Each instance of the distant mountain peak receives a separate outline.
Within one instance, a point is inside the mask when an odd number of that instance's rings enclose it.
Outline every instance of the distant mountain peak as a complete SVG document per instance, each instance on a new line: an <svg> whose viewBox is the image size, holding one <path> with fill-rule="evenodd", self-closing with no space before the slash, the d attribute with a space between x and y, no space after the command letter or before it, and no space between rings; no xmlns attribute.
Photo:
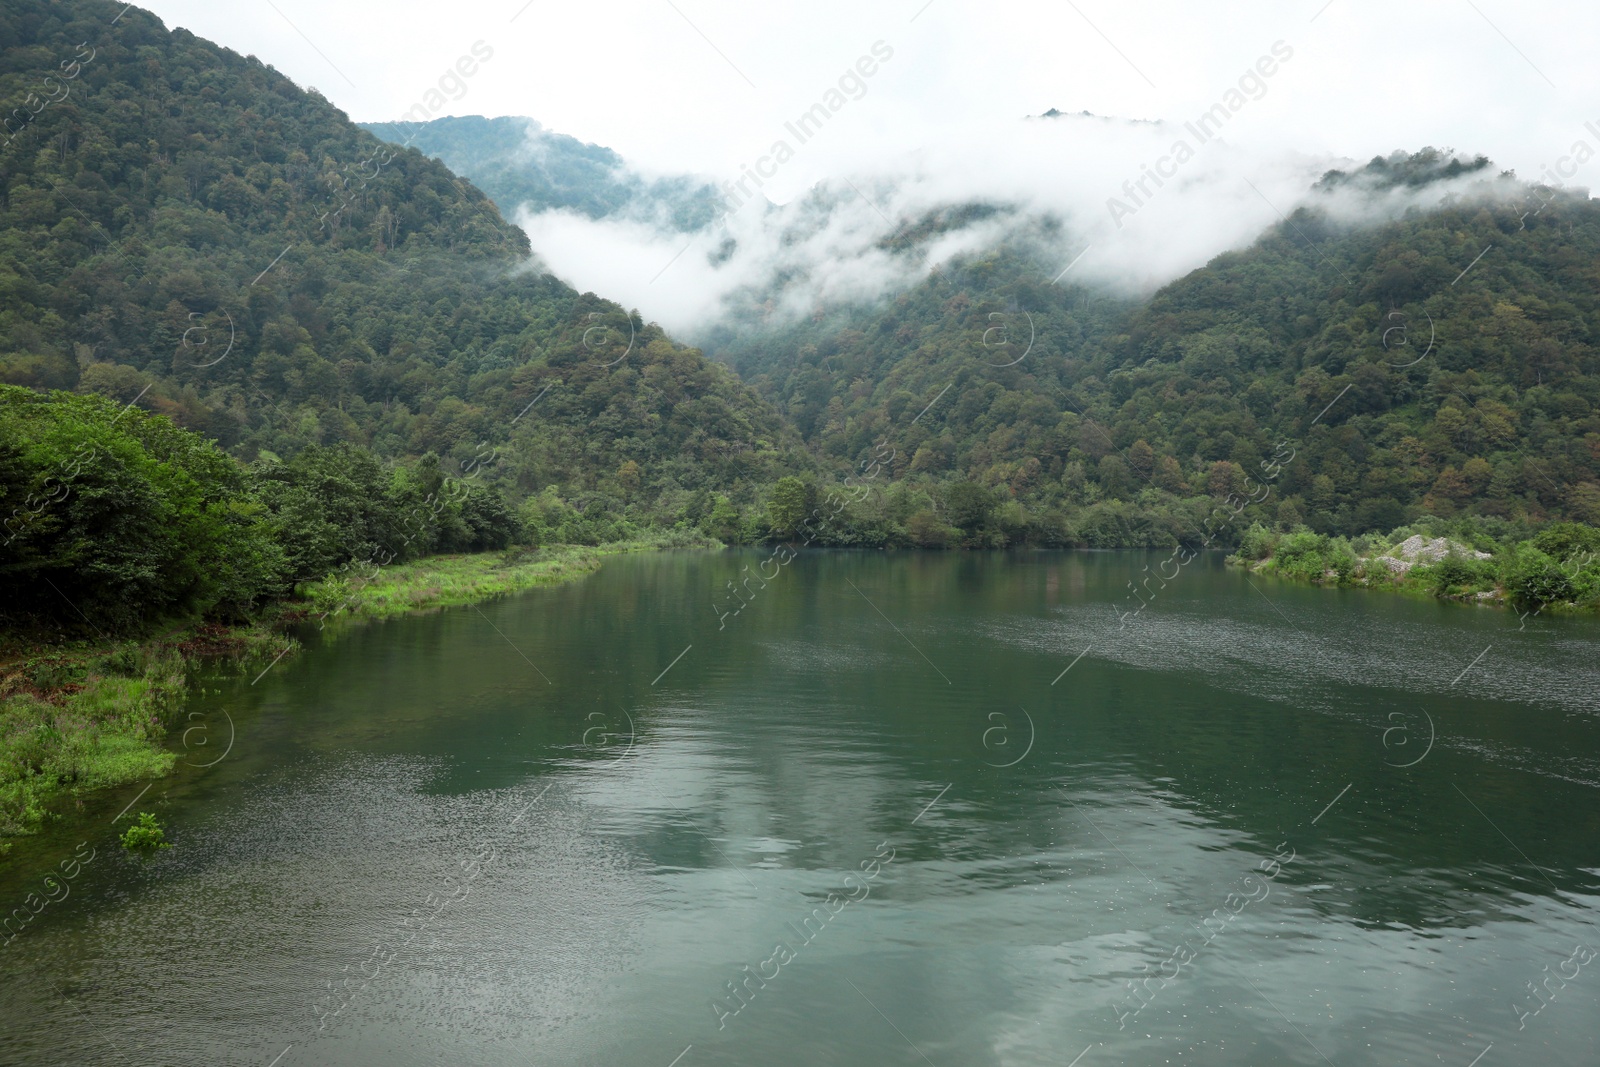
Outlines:
<svg viewBox="0 0 1600 1067"><path fill-rule="evenodd" d="M1041 114L1024 116L1027 120L1044 119L1089 120L1123 125L1146 126L1160 126L1168 124L1163 120L1137 119L1114 116L1107 116L1096 114L1085 109L1075 113L1062 111L1053 107Z"/></svg>

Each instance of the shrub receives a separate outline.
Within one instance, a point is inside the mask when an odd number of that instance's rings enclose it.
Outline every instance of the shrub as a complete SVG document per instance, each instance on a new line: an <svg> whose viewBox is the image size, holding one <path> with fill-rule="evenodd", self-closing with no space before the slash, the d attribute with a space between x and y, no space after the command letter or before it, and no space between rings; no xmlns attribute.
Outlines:
<svg viewBox="0 0 1600 1067"><path fill-rule="evenodd" d="M1346 539L1339 537L1330 541L1324 554L1325 570L1333 570L1337 576L1337 581L1343 583L1348 582L1354 577L1357 567L1357 556L1352 546Z"/></svg>
<svg viewBox="0 0 1600 1067"><path fill-rule="evenodd" d="M1524 545L1518 547L1510 563L1505 583L1514 600L1520 603L1538 605L1575 599L1578 592L1569 568L1563 568L1549 555L1535 547Z"/></svg>
<svg viewBox="0 0 1600 1067"><path fill-rule="evenodd" d="M1557 561L1564 561L1574 556L1581 556L1585 553L1600 552L1600 530L1572 522L1558 522L1547 526L1533 540L1533 546Z"/></svg>
<svg viewBox="0 0 1600 1067"><path fill-rule="evenodd" d="M1327 567L1323 554L1329 543L1326 537L1303 528L1280 538L1274 556L1276 571L1287 576L1317 582L1322 580Z"/></svg>
<svg viewBox="0 0 1600 1067"><path fill-rule="evenodd" d="M1237 554L1239 558L1246 560L1260 560L1271 556L1279 538L1262 523L1256 522L1245 531Z"/></svg>
<svg viewBox="0 0 1600 1067"><path fill-rule="evenodd" d="M121 843L124 848L130 851L150 852L170 848L170 844L165 841L164 832L153 813L139 812L138 822L127 829L121 837Z"/></svg>
<svg viewBox="0 0 1600 1067"><path fill-rule="evenodd" d="M1492 579L1492 567L1487 572L1483 564L1489 561L1479 561L1453 551L1431 565L1417 569L1417 576L1427 583L1437 596L1446 596L1471 588L1487 578Z"/></svg>

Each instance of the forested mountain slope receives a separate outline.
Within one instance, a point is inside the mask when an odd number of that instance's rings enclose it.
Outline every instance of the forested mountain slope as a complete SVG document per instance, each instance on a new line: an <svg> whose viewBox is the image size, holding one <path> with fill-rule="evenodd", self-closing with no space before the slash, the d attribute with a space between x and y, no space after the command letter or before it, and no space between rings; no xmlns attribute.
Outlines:
<svg viewBox="0 0 1600 1067"><path fill-rule="evenodd" d="M908 472L976 481L1040 508L1071 512L1107 499L1138 501L1159 526L1181 497L1230 491L1287 440L1296 454L1275 481L1272 517L1339 534L1391 528L1416 516L1469 512L1521 522L1560 516L1600 521L1600 360L1593 331L1600 311L1600 206L1583 196L1490 177L1443 207L1378 225L1341 223L1332 198L1352 185L1375 189L1417 174L1419 184L1484 166L1442 166L1439 153L1376 160L1356 176L1329 175L1308 203L1245 250L1226 254L1138 303L1066 283L1051 285L1052 268L1020 250L1005 250L945 266L876 312L736 333L715 350L790 414L810 444L826 455L855 456L862 441L891 432ZM953 382L946 400L911 426L920 396Z"/></svg>
<svg viewBox="0 0 1600 1067"><path fill-rule="evenodd" d="M310 444L354 443L391 459L438 451L449 465L469 462L485 441L501 450L492 476L527 493L550 485L602 495L616 505L733 483L738 471L788 470L795 462L780 419L731 374L615 305L527 269L527 241L476 188L418 151L385 146L326 101L259 62L162 24L146 11L100 0L17 0L0 11L0 93L18 103L0 157L0 382L97 392L162 412L249 460L266 450L287 456Z"/></svg>
<svg viewBox="0 0 1600 1067"><path fill-rule="evenodd" d="M524 117L445 116L421 122L361 123L362 128L391 143L413 147L469 178L511 218L523 207L532 212L567 209L595 218L617 215L659 221L686 232L709 224L719 209L715 188L708 183L685 176L647 180L633 171L616 151L545 129L536 120Z"/></svg>
<svg viewBox="0 0 1600 1067"><path fill-rule="evenodd" d="M766 321L754 296L737 328L718 334L716 354L750 384L615 305L529 269L526 239L473 187L415 149L385 145L268 67L110 2L25 0L6 8L0 89L28 103L0 155L0 380L37 389L66 388L136 403L213 437L239 458L290 457L312 444L368 447L387 463L441 457L445 474L471 467L514 495L560 492L587 514L648 523L703 522L724 493L718 534L743 539L774 533L767 501L781 474L822 479L877 456L887 496L851 502L822 539L856 544L1160 544L1197 538L1201 516L1275 455L1293 454L1249 519L1340 534L1387 528L1427 515L1480 514L1518 529L1550 518L1600 519L1600 389L1593 344L1600 214L1584 196L1536 189L1431 151L1329 176L1288 221L1142 301L1107 293L1039 258L1031 237L938 267L923 283L865 312L822 309L804 322ZM1437 209L1364 224L1345 221L1360 194L1476 176L1479 183ZM964 226L982 205L956 205L904 225L886 250L914 261L943 228ZM440 137L508 136L500 119L429 126ZM610 156L592 159L598 211L619 172ZM561 197L584 193L582 167L562 171Z"/></svg>

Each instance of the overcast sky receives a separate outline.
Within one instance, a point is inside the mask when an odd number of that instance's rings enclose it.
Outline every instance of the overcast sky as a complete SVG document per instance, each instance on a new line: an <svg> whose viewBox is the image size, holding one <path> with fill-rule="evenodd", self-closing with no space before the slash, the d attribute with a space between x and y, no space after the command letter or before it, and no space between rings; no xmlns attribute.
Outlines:
<svg viewBox="0 0 1600 1067"><path fill-rule="evenodd" d="M1323 0L1113 3L1108 0L975 4L944 0L730 3L705 1L385 0L384 4L295 0L156 0L148 5L163 19L268 62L303 85L314 86L358 121L392 120L429 101L436 115L523 115L559 132L611 147L645 172L702 174L720 182L738 176L783 137L797 150L762 191L780 205L829 177L922 173L921 202L882 202L888 213L912 211L943 196L1009 194L1106 230L1106 199L1171 144L1168 132L1143 131L1124 142L1056 134L1022 118L1049 109L1184 123L1218 103L1277 45L1293 57L1276 63L1197 161L1171 191L1097 248L1080 269L1143 285L1158 283L1250 238L1328 162L1432 145L1487 156L1531 179L1583 140L1599 149L1600 109L1600 3L1550 0ZM748 258L716 273L690 256L656 282L677 237L549 216L529 226L537 250L567 279L689 326L735 284L772 265L747 237ZM890 52L819 134L801 146L784 126L822 99L874 45ZM475 47L492 55L458 83L451 71ZM832 238L814 249L819 264L851 255ZM1567 178L1568 184L1600 184L1598 159ZM859 288L859 277L836 274L832 285Z"/></svg>
<svg viewBox="0 0 1600 1067"><path fill-rule="evenodd" d="M783 176L793 186L816 179L846 160L934 141L951 129L993 132L970 147L1003 165L1007 122L1051 108L1142 118L1188 118L1209 106L1276 40L1286 41L1296 55L1227 135L1237 144L1262 139L1301 150L1356 156L1433 144L1484 153L1526 175L1566 152L1588 119L1600 120L1600 4L1541 0L1443 0L1402 3L1356 0L1211 3L1173 2L959 3L953 0L737 3L679 0L553 2L549 0L384 0L383 4L306 0L158 0L147 5L164 19L269 62L303 85L313 85L360 122L399 118L479 39L494 53L443 114L530 115L548 127L612 147L647 169L737 173L878 40L895 54L869 82L869 92Z"/></svg>

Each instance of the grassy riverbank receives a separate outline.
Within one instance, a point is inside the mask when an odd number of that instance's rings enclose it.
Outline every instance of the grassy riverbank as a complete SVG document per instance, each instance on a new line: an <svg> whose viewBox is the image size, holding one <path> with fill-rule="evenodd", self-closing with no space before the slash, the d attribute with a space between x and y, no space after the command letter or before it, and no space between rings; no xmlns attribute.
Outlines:
<svg viewBox="0 0 1600 1067"><path fill-rule="evenodd" d="M1237 554L1228 561L1253 571L1320 585L1358 586L1456 601L1541 610L1546 613L1600 613L1600 529L1577 523L1553 523L1532 537L1498 536L1471 523L1445 524L1400 527L1387 535L1377 534L1348 539L1321 535L1302 529L1287 533L1270 531L1257 524L1247 531Z"/></svg>
<svg viewBox="0 0 1600 1067"><path fill-rule="evenodd" d="M7 839L33 832L50 816L80 805L88 793L166 775L178 757L167 745L168 731L180 722L187 693L202 670L258 671L298 646L288 632L295 624L323 617L351 623L467 604L581 577L595 571L607 555L675 547L718 547L707 538L671 536L597 546L555 546L468 555L436 556L386 568L369 581L327 580L302 587L294 599L265 606L255 619L243 624L189 623L141 639L114 641L105 637L71 640L40 634L0 634L0 855L7 850Z"/></svg>
<svg viewBox="0 0 1600 1067"><path fill-rule="evenodd" d="M435 556L385 568L371 581L334 577L303 587L296 606L313 617L373 619L467 604L581 577L597 569L605 556L678 547L711 548L721 544L704 537L662 537L592 546L565 545L491 553Z"/></svg>
<svg viewBox="0 0 1600 1067"><path fill-rule="evenodd" d="M46 817L91 792L166 774L177 758L164 744L169 728L178 722L189 684L199 667L231 664L242 670L270 661L293 644L272 619L236 626L207 623L182 627L140 640L112 641L104 639L46 642L33 635L8 635L0 645L0 854L7 850L6 838L33 832Z"/></svg>

